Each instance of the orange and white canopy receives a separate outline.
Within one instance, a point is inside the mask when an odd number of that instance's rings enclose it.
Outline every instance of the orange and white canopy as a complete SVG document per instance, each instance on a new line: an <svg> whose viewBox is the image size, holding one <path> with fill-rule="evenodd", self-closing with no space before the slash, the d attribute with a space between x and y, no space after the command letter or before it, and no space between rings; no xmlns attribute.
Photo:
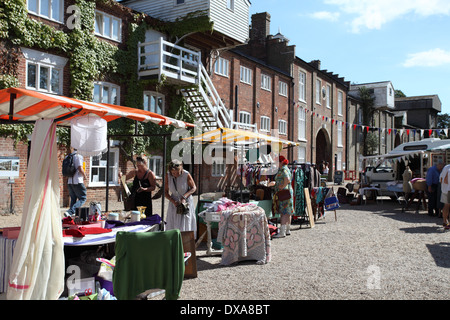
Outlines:
<svg viewBox="0 0 450 320"><path fill-rule="evenodd" d="M150 122L162 125L172 125L179 128L193 127L195 125L144 110L114 105L102 103L89 102L67 97L48 94L20 88L7 88L0 91L0 123L22 123L33 122L39 119L54 119L58 125L69 126L72 118L86 115L92 113L97 115L109 122L110 121L123 117L143 122Z"/></svg>

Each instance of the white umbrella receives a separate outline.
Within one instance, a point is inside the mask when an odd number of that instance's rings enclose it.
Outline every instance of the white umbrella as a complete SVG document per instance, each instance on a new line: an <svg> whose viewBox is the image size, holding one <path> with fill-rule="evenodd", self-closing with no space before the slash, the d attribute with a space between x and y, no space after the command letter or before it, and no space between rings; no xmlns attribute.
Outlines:
<svg viewBox="0 0 450 320"><path fill-rule="evenodd" d="M14 253L9 280L7 295L8 300L51 300L58 299L64 288L64 259L61 218L59 207L60 202L59 191L59 181L56 136L56 123L52 120L37 120L33 132L29 163L33 164L28 167L21 229Z"/></svg>

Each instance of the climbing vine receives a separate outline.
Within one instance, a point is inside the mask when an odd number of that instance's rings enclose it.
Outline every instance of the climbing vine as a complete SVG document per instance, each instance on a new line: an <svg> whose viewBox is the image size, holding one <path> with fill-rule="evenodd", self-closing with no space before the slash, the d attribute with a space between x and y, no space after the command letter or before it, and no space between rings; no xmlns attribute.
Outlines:
<svg viewBox="0 0 450 320"><path fill-rule="evenodd" d="M72 97L84 100L91 100L95 80L112 79L125 85L126 89L125 98L125 106L142 109L143 103L143 91L146 86L154 85L158 91L165 87L170 93L171 100L170 104L169 115L185 121L193 121L192 113L190 113L182 97L176 94L174 87L166 86L163 80L159 83L146 80L140 80L137 73L138 59L138 43L145 41L145 33L147 29L151 28L169 35L175 40L186 34L197 31L204 32L213 30L213 24L205 13L201 11L189 14L172 22L165 22L153 19L145 15L127 12L133 16L128 26L129 33L125 49L120 49L116 46L97 38L94 33L95 10L98 5L111 7L120 5L116 2L111 0L75 0L75 4L80 12L80 22L75 28L60 30L39 21L29 18L25 0L1 0L0 5L0 89L15 86L20 86L18 79L18 64L21 46L45 50L68 57L70 68L70 92ZM32 126L0 125L0 136L9 136L17 141L26 140L26 135L31 132ZM135 132L135 122L128 119L118 119L109 125L109 134L127 134ZM172 129L149 124L138 123L137 129L138 133L155 132L165 132L169 133ZM134 139L134 152L154 147L151 142ZM70 136L66 128L60 128L60 143L68 144Z"/></svg>

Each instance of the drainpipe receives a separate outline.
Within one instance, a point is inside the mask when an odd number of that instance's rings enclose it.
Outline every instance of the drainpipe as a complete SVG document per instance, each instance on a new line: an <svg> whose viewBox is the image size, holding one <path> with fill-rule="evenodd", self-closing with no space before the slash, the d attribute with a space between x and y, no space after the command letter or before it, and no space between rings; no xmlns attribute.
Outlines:
<svg viewBox="0 0 450 320"><path fill-rule="evenodd" d="M234 114L235 122L238 122L238 113L239 97L238 98L239 91L239 87L237 84L235 87L235 99Z"/></svg>

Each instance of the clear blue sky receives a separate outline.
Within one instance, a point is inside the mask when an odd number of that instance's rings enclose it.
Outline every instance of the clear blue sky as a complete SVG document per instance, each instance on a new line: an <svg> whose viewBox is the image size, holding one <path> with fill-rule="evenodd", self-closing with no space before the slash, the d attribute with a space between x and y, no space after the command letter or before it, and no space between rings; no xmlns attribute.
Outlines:
<svg viewBox="0 0 450 320"><path fill-rule="evenodd" d="M290 45L296 45L296 56L306 61L321 59L321 68L340 75L352 83L363 83L385 81L392 81L394 88L402 91L408 96L438 94L442 104L442 113L450 113L450 0L251 0L250 14L268 12L271 16L271 34L275 35L279 31L290 40Z"/></svg>

